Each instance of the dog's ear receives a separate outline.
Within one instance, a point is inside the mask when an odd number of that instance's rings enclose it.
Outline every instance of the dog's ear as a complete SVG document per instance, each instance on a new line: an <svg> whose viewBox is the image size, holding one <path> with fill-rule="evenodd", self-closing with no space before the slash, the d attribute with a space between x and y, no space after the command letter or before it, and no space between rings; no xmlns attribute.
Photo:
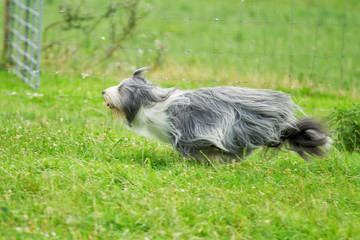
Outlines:
<svg viewBox="0 0 360 240"><path fill-rule="evenodd" d="M141 67L143 68L137 69L137 70L133 72L132 77L133 78L140 76L150 68L148 67Z"/></svg>
<svg viewBox="0 0 360 240"><path fill-rule="evenodd" d="M124 112L129 125L131 126L131 124L139 110L141 105L141 101L140 94L141 96L140 89L136 88L124 88L125 93L123 94L126 96L127 96L124 100L123 107L122 111Z"/></svg>

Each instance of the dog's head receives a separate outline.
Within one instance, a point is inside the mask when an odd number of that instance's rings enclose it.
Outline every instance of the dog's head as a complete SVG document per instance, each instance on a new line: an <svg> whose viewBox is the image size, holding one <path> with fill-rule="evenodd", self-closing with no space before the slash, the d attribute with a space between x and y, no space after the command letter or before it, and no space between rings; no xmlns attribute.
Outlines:
<svg viewBox="0 0 360 240"><path fill-rule="evenodd" d="M164 89L146 80L142 75L148 68L144 67L133 72L132 76L123 80L120 84L116 86L110 87L102 91L102 94L107 106L109 107L116 117L122 120L125 119L130 126L141 107L149 107L168 98L168 97L173 91L173 89Z"/></svg>

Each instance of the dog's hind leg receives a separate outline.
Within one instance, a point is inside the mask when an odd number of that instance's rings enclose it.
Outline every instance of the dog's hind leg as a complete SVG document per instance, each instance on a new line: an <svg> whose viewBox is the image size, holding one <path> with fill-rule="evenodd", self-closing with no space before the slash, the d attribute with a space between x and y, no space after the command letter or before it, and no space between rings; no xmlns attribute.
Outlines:
<svg viewBox="0 0 360 240"><path fill-rule="evenodd" d="M229 153L215 147L211 147L211 148L202 149L198 149L194 150L190 153L190 157L195 159L200 163L210 163L208 162L215 163L228 163L237 162L241 160L241 158L235 154Z"/></svg>

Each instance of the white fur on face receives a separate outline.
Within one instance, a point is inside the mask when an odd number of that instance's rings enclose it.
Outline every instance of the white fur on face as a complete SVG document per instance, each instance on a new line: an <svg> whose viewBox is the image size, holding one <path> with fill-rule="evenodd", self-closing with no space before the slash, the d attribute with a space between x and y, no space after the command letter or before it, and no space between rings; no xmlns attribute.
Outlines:
<svg viewBox="0 0 360 240"><path fill-rule="evenodd" d="M119 89L120 83L119 85L108 88L104 90L104 94L103 97L107 106L108 106L114 115L115 118L122 122L124 121L124 114L122 110L121 111L122 107L121 98L119 93Z"/></svg>
<svg viewBox="0 0 360 240"><path fill-rule="evenodd" d="M108 107L109 105L110 109L117 107L117 108L121 108L121 103L119 93L118 94L119 84L118 86L114 86L106 89L103 91L105 92L103 96L104 99Z"/></svg>

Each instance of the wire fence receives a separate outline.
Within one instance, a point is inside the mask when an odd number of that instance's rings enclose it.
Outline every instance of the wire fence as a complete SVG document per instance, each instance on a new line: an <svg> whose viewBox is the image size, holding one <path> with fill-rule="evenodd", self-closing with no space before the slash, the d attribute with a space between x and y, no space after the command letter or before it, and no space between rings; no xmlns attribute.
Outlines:
<svg viewBox="0 0 360 240"><path fill-rule="evenodd" d="M342 0L307 2L300 3L294 0L256 3L245 1L203 1L195 2L183 0L175 4L156 0L152 5L138 0L122 1L100 5L95 1L88 0L80 4L72 4L46 2L44 6L44 20L42 44L42 54L40 75L43 79L44 89L49 90L48 85L53 85L54 91L41 93L47 96L59 98L100 99L100 95L86 83L95 83L99 93L103 87L107 87L130 75L131 71L143 66L151 66L153 71L149 73L151 80L166 85L178 85L191 88L224 84L239 86L286 88L318 88L325 92L329 90L338 91L341 95L341 89L347 89L354 93L359 89L360 65L360 50L359 41L360 20L356 10L360 5L354 1ZM16 91L5 89L6 93L10 96ZM23 38L18 38L19 45L27 42ZM74 86L74 92L68 89L69 84ZM20 73L27 68L17 67ZM10 6L10 12L15 10Z"/></svg>
<svg viewBox="0 0 360 240"><path fill-rule="evenodd" d="M41 0L27 0L25 4L24 1L12 0L8 5L10 12L10 35L9 45L10 51L10 59L15 63L14 73L33 88L37 89L39 85L40 58L41 48L42 11L43 1Z"/></svg>

